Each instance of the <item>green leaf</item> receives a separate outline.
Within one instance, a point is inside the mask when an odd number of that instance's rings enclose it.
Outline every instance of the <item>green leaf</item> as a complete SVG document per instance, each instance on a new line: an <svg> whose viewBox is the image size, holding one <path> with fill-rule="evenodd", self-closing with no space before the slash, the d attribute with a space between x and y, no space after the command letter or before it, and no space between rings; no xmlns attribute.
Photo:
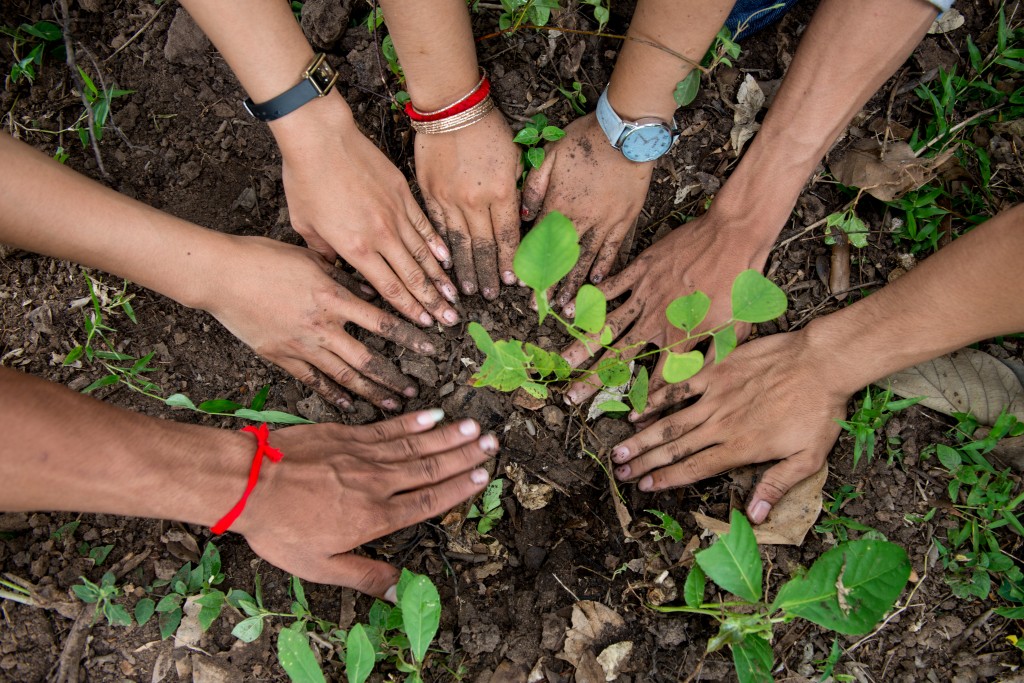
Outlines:
<svg viewBox="0 0 1024 683"><path fill-rule="evenodd" d="M108 545L92 547L89 552L89 556L94 562L96 566L102 565L109 555L115 545L109 543Z"/></svg>
<svg viewBox="0 0 1024 683"><path fill-rule="evenodd" d="M613 334L610 327L606 325L601 333L600 339L600 343L604 346L610 345L613 340Z"/></svg>
<svg viewBox="0 0 1024 683"><path fill-rule="evenodd" d="M97 589L92 585L85 585L77 584L72 586L72 590L79 599L86 603L92 604L98 600L99 596Z"/></svg>
<svg viewBox="0 0 1024 683"><path fill-rule="evenodd" d="M518 132L513 139L513 142L523 145L533 145L539 142L541 138L541 133L535 127L527 126Z"/></svg>
<svg viewBox="0 0 1024 683"><path fill-rule="evenodd" d="M667 319L673 326L686 331L692 331L704 320L710 308L711 302L709 297L701 291L696 291L689 295L677 298L670 303L665 311Z"/></svg>
<svg viewBox="0 0 1024 683"><path fill-rule="evenodd" d="M162 598L157 604L155 608L157 612L163 613L172 611L180 607L184 597L178 593L170 593Z"/></svg>
<svg viewBox="0 0 1024 683"><path fill-rule="evenodd" d="M292 594L294 598L304 609L308 611L309 607L304 588L299 577L293 576L290 579L290 585Z"/></svg>
<svg viewBox="0 0 1024 683"><path fill-rule="evenodd" d="M547 351L531 343L525 343L524 350L533 366L542 378L546 377L554 373L556 362L554 358L557 355Z"/></svg>
<svg viewBox="0 0 1024 683"><path fill-rule="evenodd" d="M538 147L527 149L526 154L526 159L530 167L535 169L540 167L543 163L545 158L545 149Z"/></svg>
<svg viewBox="0 0 1024 683"><path fill-rule="evenodd" d="M960 453L956 450L944 444L936 444L936 453L940 462L948 469L952 471L959 467L962 463L962 459Z"/></svg>
<svg viewBox="0 0 1024 683"><path fill-rule="evenodd" d="M114 374L110 374L95 381L83 389L81 393L86 394L91 392L99 388L112 385L118 383L118 376Z"/></svg>
<svg viewBox="0 0 1024 683"><path fill-rule="evenodd" d="M82 355L84 351L84 349L81 345L77 346L68 353L63 363L63 366L68 366L76 362Z"/></svg>
<svg viewBox="0 0 1024 683"><path fill-rule="evenodd" d="M739 683L772 683L773 679L771 673L773 661L773 654L771 646L765 638L755 634L748 634L740 642L731 645L734 664Z"/></svg>
<svg viewBox="0 0 1024 683"><path fill-rule="evenodd" d="M225 399L212 399L199 404L198 410L207 413L234 413L236 410L244 408L241 404Z"/></svg>
<svg viewBox="0 0 1024 683"><path fill-rule="evenodd" d="M521 388L532 397L542 400L548 399L548 391L546 386L535 382L526 381L522 383Z"/></svg>
<svg viewBox="0 0 1024 683"><path fill-rule="evenodd" d="M107 603L103 610L104 615L111 626L121 626L126 627L132 625L132 620L131 616L125 607L119 604Z"/></svg>
<svg viewBox="0 0 1024 683"><path fill-rule="evenodd" d="M166 639L175 633L182 619L182 611L179 607L171 611L161 612L158 618L158 624L160 629L161 639Z"/></svg>
<svg viewBox="0 0 1024 683"><path fill-rule="evenodd" d="M694 69L689 72L686 77L678 82L673 92L673 97L678 107L684 107L692 103L698 94L700 82L701 73L698 69Z"/></svg>
<svg viewBox="0 0 1024 683"><path fill-rule="evenodd" d="M670 515L659 510L653 509L644 510L660 519L660 526L664 533L675 541L680 542L683 537L683 531L681 525Z"/></svg>
<svg viewBox="0 0 1024 683"><path fill-rule="evenodd" d="M754 270L747 270L740 273L733 282L731 297L733 319L750 323L760 323L775 319L784 313L788 303L784 292L759 272Z"/></svg>
<svg viewBox="0 0 1024 683"><path fill-rule="evenodd" d="M373 669L375 660L375 651L368 637L362 624L356 624L349 631L346 642L346 653L345 658L346 672L348 683L364 683Z"/></svg>
<svg viewBox="0 0 1024 683"><path fill-rule="evenodd" d="M704 362L704 355L698 350L694 350L686 353L680 354L672 352L668 352L668 357L663 369L663 376L666 382L671 383L678 383L696 375L702 369Z"/></svg>
<svg viewBox="0 0 1024 683"><path fill-rule="evenodd" d="M541 132L541 136L544 140L552 142L562 139L566 134L564 130L556 126L552 126L545 126Z"/></svg>
<svg viewBox="0 0 1024 683"><path fill-rule="evenodd" d="M842 634L857 635L868 633L892 607L902 591L910 575L910 564L904 549L892 543L876 540L857 540L834 548L821 555L804 576L792 579L781 587L772 607L782 609L789 615L798 616Z"/></svg>
<svg viewBox="0 0 1024 683"><path fill-rule="evenodd" d="M1024 619L1024 607L1001 607L995 609L995 613L1007 619Z"/></svg>
<svg viewBox="0 0 1024 683"><path fill-rule="evenodd" d="M172 407L182 407L194 410L198 410L190 398L183 394L176 393L164 399L165 404Z"/></svg>
<svg viewBox="0 0 1024 683"><path fill-rule="evenodd" d="M868 244L868 229L864 222L860 218L855 215L851 215L841 226L846 234L851 245L858 248L865 248Z"/></svg>
<svg viewBox="0 0 1024 683"><path fill-rule="evenodd" d="M648 399L649 379L647 367L641 366L631 386L628 396L630 402L634 409L638 414L643 412L647 405Z"/></svg>
<svg viewBox="0 0 1024 683"><path fill-rule="evenodd" d="M715 353L715 364L722 362L736 347L738 342L734 325L730 325L719 331L712 333L713 341L713 346Z"/></svg>
<svg viewBox="0 0 1024 683"><path fill-rule="evenodd" d="M489 514L497 510L501 510L501 496L503 491L505 479L497 478L488 483L482 495L482 503L484 511Z"/></svg>
<svg viewBox="0 0 1024 683"><path fill-rule="evenodd" d="M268 384L262 387L253 397L250 403L249 408L256 411L261 411L264 407L270 391L270 385Z"/></svg>
<svg viewBox="0 0 1024 683"><path fill-rule="evenodd" d="M522 342L515 340L502 340L495 343L484 328L476 322L471 322L466 328L479 349L485 353L485 359L477 373L473 377L475 386L491 386L501 391L512 391L530 380L526 370L529 359L522 346Z"/></svg>
<svg viewBox="0 0 1024 683"><path fill-rule="evenodd" d="M427 576L416 575L406 587L400 602L404 629L409 639L410 649L416 662L422 662L429 646L438 630L441 611L440 595L434 585Z"/></svg>
<svg viewBox="0 0 1024 683"><path fill-rule="evenodd" d="M196 603L202 605L197 618L202 632L205 632L219 616L222 610L225 600L225 594L218 590L206 594L197 599Z"/></svg>
<svg viewBox="0 0 1024 683"><path fill-rule="evenodd" d="M754 534L750 524L742 512L733 509L730 520L730 531L721 535L717 541L707 549L695 554L696 562L716 584L727 591L752 602L760 601L762 592L762 564Z"/></svg>
<svg viewBox="0 0 1024 683"><path fill-rule="evenodd" d="M259 638L263 631L264 625L264 621L262 615L256 615L244 619L234 626L231 632L233 636L246 643L252 642Z"/></svg>
<svg viewBox="0 0 1024 683"><path fill-rule="evenodd" d="M630 409L628 405L619 400L610 399L603 402L597 406L597 409L605 413L616 413L623 412L628 413Z"/></svg>
<svg viewBox="0 0 1024 683"><path fill-rule="evenodd" d="M519 278L536 292L545 292L569 273L579 258L579 250L578 237L571 221L562 214L556 211L548 214L524 237L514 256L514 271Z"/></svg>
<svg viewBox="0 0 1024 683"><path fill-rule="evenodd" d="M692 607L699 607L703 602L706 585L706 575L697 563L695 563L688 574L684 584L684 600L687 606Z"/></svg>
<svg viewBox="0 0 1024 683"><path fill-rule="evenodd" d="M617 358L606 358L601 360L597 367L597 374L604 386L611 388L620 386L628 382L631 376L629 366L624 362Z"/></svg>
<svg viewBox="0 0 1024 683"><path fill-rule="evenodd" d="M574 324L586 332L596 335L605 325L607 301L603 293L596 287L585 283L577 292Z"/></svg>
<svg viewBox="0 0 1024 683"><path fill-rule="evenodd" d="M264 422L274 424L315 424L306 418L280 411L256 411L249 409L243 408L235 411L233 416L243 419L259 422Z"/></svg>
<svg viewBox="0 0 1024 683"><path fill-rule="evenodd" d="M155 611L155 602L150 598L146 597L139 600L134 607L134 611L135 619L139 626L145 625L153 615Z"/></svg>
<svg viewBox="0 0 1024 683"><path fill-rule="evenodd" d="M278 660L290 678L293 683L326 683L324 676L317 662L305 632L299 632L290 628L286 628L281 631L278 637Z"/></svg>

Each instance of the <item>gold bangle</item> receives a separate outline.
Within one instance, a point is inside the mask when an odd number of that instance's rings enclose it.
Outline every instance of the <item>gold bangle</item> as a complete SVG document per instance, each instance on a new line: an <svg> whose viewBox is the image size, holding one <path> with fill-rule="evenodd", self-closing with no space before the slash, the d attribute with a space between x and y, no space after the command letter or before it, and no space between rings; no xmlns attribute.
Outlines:
<svg viewBox="0 0 1024 683"><path fill-rule="evenodd" d="M443 134L463 129L478 122L487 116L495 107L493 99L487 97L479 103L459 114L436 121L427 122L411 121L411 125L417 133L428 134Z"/></svg>
<svg viewBox="0 0 1024 683"><path fill-rule="evenodd" d="M412 104L413 111L418 115L423 116L432 116L438 114L459 104L467 99L477 92L487 77L486 72L483 68L480 68L480 79L472 89L461 98L438 109L430 112L425 112L418 109Z"/></svg>

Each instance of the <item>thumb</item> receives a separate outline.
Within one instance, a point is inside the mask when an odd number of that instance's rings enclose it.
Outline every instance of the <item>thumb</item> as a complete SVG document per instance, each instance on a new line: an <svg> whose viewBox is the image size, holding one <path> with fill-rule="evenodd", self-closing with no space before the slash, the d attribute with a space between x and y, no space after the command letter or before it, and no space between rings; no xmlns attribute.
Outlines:
<svg viewBox="0 0 1024 683"><path fill-rule="evenodd" d="M801 453L789 457L765 471L756 487L746 510L748 518L754 525L763 523L772 509L791 488L803 480L819 471L823 463L815 462L809 453Z"/></svg>
<svg viewBox="0 0 1024 683"><path fill-rule="evenodd" d="M395 590L400 574L399 570L387 563L371 559L348 552L330 557L323 568L320 582L349 587L368 595L383 599L395 603Z"/></svg>
<svg viewBox="0 0 1024 683"><path fill-rule="evenodd" d="M551 151L546 157L540 167L530 171L524 183L522 194L521 219L529 221L535 219L542 207L549 185L556 153Z"/></svg>
<svg viewBox="0 0 1024 683"><path fill-rule="evenodd" d="M314 229L303 227L293 221L293 227L303 238L310 249L319 254L330 264L334 264L338 257L337 253Z"/></svg>

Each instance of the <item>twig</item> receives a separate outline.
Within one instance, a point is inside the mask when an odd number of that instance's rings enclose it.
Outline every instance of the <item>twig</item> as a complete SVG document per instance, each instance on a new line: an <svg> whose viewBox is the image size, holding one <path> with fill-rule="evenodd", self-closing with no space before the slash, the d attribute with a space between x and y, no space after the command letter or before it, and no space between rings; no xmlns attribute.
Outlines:
<svg viewBox="0 0 1024 683"><path fill-rule="evenodd" d="M862 645L872 639L887 626L889 622L910 607L914 596L928 576L926 571L920 578L908 596L903 606L892 613L874 630L871 633L855 643L844 651L844 655L848 655L856 650Z"/></svg>
<svg viewBox="0 0 1024 683"><path fill-rule="evenodd" d="M158 5L156 12L152 15L150 19L144 23L142 27L137 31L123 44L107 57L103 59L104 63L108 61L117 55L125 49L134 41L152 24L162 11L169 3L164 2Z"/></svg>
<svg viewBox="0 0 1024 683"><path fill-rule="evenodd" d="M556 574L552 573L552 575L559 584L564 589L574 598L576 602L580 602L580 598L570 589L566 586Z"/></svg>
<svg viewBox="0 0 1024 683"><path fill-rule="evenodd" d="M63 28L63 34L66 52L66 61L71 71L71 77L77 85L80 93L80 97L87 114L88 132L98 167L103 177L109 181L111 178L104 165L94 130L95 115L93 109L86 96L86 89L79 72L75 57L75 52L70 31L70 17L67 0L60 0L59 4L61 9Z"/></svg>
<svg viewBox="0 0 1024 683"><path fill-rule="evenodd" d="M975 120L981 117L985 116L1001 109L1003 105L997 105L976 113L967 119L953 126L946 132L935 137L927 142L919 149L915 153L914 157L918 158L934 144L943 139L954 135Z"/></svg>

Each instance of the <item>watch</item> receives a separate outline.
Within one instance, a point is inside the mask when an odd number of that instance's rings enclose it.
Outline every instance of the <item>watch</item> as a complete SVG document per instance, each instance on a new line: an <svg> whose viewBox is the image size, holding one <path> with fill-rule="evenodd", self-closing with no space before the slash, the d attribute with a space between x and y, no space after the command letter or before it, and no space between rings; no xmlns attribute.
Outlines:
<svg viewBox="0 0 1024 683"><path fill-rule="evenodd" d="M324 53L317 53L303 74L299 83L286 91L270 100L260 104L254 103L251 98L244 99L243 105L248 113L260 121L268 122L281 118L314 99L327 95L336 83L339 75L326 60Z"/></svg>
<svg viewBox="0 0 1024 683"><path fill-rule="evenodd" d="M655 118L643 118L636 121L624 121L614 110L607 99L607 86L599 98L596 109L596 115L598 122L613 148L619 150L628 159L635 162L646 162L655 160L664 155L671 147L679 135L679 130L674 118L668 122Z"/></svg>

